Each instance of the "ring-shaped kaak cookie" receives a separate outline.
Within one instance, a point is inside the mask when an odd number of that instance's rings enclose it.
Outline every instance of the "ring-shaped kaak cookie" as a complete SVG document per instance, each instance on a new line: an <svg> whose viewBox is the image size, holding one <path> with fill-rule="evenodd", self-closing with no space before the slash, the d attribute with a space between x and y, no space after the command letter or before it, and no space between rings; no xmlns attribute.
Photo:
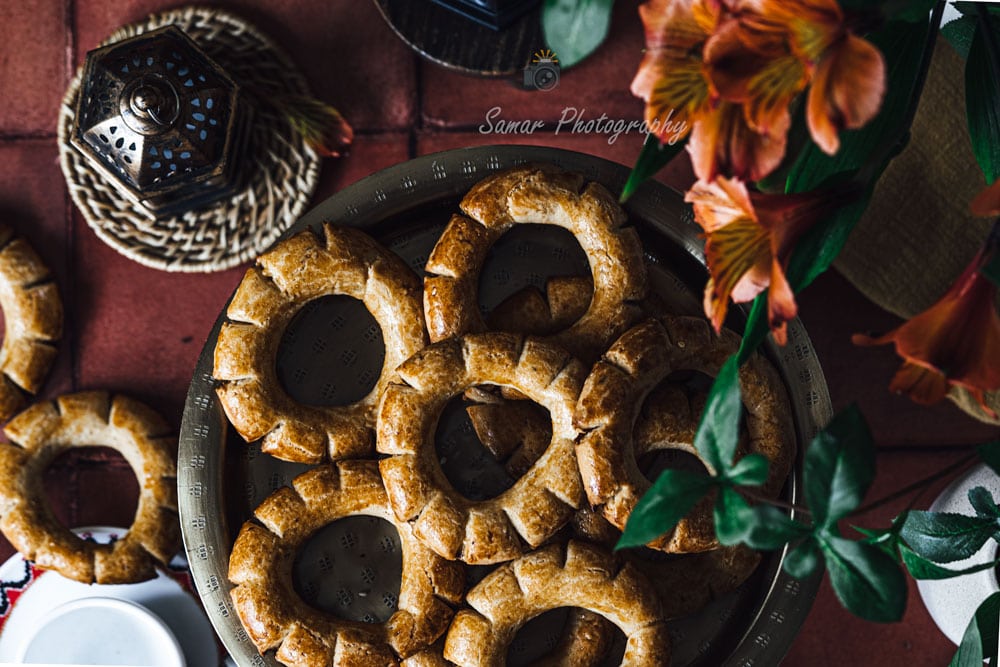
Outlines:
<svg viewBox="0 0 1000 667"><path fill-rule="evenodd" d="M393 510L401 521L411 522L416 536L441 556L477 565L507 561L544 542L568 521L584 498L572 444L577 433L572 424L572 414L586 371L581 363L556 346L519 335L494 332L468 335L432 344L397 368L402 383L388 385L378 411L377 451L390 456L379 463ZM437 422L449 399L480 383L513 388L548 410L552 424L552 439L540 458L510 488L494 498L473 502L458 494L445 477L436 454L434 436Z"/></svg>
<svg viewBox="0 0 1000 667"><path fill-rule="evenodd" d="M48 269L26 240L15 236L13 230L0 224L0 307L3 311L5 327L0 355L0 421L6 421L27 403L25 393L34 394L38 392L56 356L55 342L62 336L63 311L58 289Z"/></svg>
<svg viewBox="0 0 1000 667"><path fill-rule="evenodd" d="M10 443L0 443L0 531L26 559L82 583L116 584L142 581L156 577L156 564L166 565L181 546L176 494L176 458L177 440L161 417L140 402L120 395L112 398L106 392L83 392L59 397L53 401L35 404L14 418L4 429ZM84 540L59 523L45 499L43 476L48 466L67 449L93 446L109 447L119 452L135 472L139 485L139 500L133 523L125 536L111 544L99 544Z"/></svg>
<svg viewBox="0 0 1000 667"><path fill-rule="evenodd" d="M727 357L737 351L740 339L728 330L716 338L703 318L666 316L641 323L622 335L593 367L584 387L575 415L575 425L584 432L577 444L577 456L588 499L615 526L622 530L630 513L650 485L637 464L640 455L632 437L638 414L648 394L662 381L675 371L697 371L715 377ZM786 391L775 369L757 354L739 369L748 434L748 451L765 455L772 465L764 491L776 495L787 476L794 456L794 430ZM700 552L717 547L711 510L701 505L679 523L676 529L655 540L650 547L676 553ZM648 448L681 449L698 456L691 442L650 443Z"/></svg>
<svg viewBox="0 0 1000 667"><path fill-rule="evenodd" d="M640 241L634 227L624 227L626 217L612 195L598 183L585 183L583 177L546 166L524 166L498 173L474 185L459 205L465 215L453 216L431 254L426 266L427 276L424 282L424 303L428 331L432 341L488 329L479 311L477 297L479 276L487 254L493 243L516 224L532 223L562 226L574 235L588 258L593 279L594 292L586 312L567 328L544 338L562 347L581 360L591 362L621 333L639 317L639 309L635 302L646 294L646 273Z"/></svg>
<svg viewBox="0 0 1000 667"><path fill-rule="evenodd" d="M468 592L466 600L472 609L458 612L446 636L444 657L461 667L499 667L503 665L507 647L521 627L531 619L549 610L562 607L577 607L597 613L610 620L624 632L627 642L622 664L637 667L661 667L670 663L670 638L659 602L649 583L630 564L620 565L621 561L595 546L572 541L565 545L552 545L528 554L498 568Z"/></svg>
<svg viewBox="0 0 1000 667"><path fill-rule="evenodd" d="M261 439L262 450L283 460L310 463L372 454L375 407L396 366L426 344L418 278L401 259L358 230L325 224L323 239L308 230L295 235L257 259L257 266L247 271L227 310L228 321L222 325L215 348L214 377L220 382L216 392L231 423L246 441ZM353 404L338 406L311 406L296 401L284 390L277 375L276 358L285 328L307 302L327 295L346 295L361 301L380 326L385 345L384 362L378 379L368 394Z"/></svg>
<svg viewBox="0 0 1000 667"><path fill-rule="evenodd" d="M678 554L666 554L660 551L649 550L639 551L630 549L618 552L617 556L626 560L647 578L658 595L665 619L673 619L696 613L718 598L738 588L753 574L761 560L760 554L744 545L724 546L700 553ZM622 534L596 511L586 508L579 511L572 520L572 533L578 539L586 540L612 550Z"/></svg>
<svg viewBox="0 0 1000 667"><path fill-rule="evenodd" d="M395 665L399 659L421 652L445 632L454 612L448 603L459 603L465 586L461 565L439 558L413 537L410 525L395 521L375 461L350 460L315 468L294 478L291 488L283 487L267 498L254 512L257 522L245 522L231 552L228 578L236 585L231 594L234 606L248 635L261 653L277 647L277 659L288 666L329 665L359 667ZM309 606L293 589L293 561L302 546L319 530L338 519L358 515L376 516L396 525L402 546L402 576L397 610L384 624L348 621Z"/></svg>

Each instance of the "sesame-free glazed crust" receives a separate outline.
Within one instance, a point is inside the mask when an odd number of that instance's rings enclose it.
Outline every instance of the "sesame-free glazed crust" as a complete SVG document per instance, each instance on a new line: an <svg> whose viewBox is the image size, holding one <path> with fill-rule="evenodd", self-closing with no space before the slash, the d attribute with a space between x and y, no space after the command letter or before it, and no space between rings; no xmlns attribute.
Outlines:
<svg viewBox="0 0 1000 667"><path fill-rule="evenodd" d="M325 224L322 238L308 230L293 236L258 258L256 266L247 271L227 310L228 321L223 324L216 343L213 376L218 381L217 394L229 420L246 441L261 439L262 450L282 460L310 463L369 455L373 452L375 407L396 366L426 344L418 278L399 257L359 230ZM307 302L327 295L346 295L361 301L380 325L385 345L384 361L379 377L368 394L350 405L316 406L302 404L288 395L277 377L276 355L287 325Z"/></svg>
<svg viewBox="0 0 1000 667"><path fill-rule="evenodd" d="M569 520L584 498L573 447L576 431L572 423L572 415L586 371L581 363L559 348L531 337L496 332L466 335L430 345L397 368L401 383L388 386L379 407L377 451L390 456L379 463L391 504L398 520L412 523L414 534L439 555L473 564L486 564L507 561L544 542ZM437 421L447 402L473 385L489 384L513 388L548 410L552 424L552 437L543 454L511 488L489 500L471 501L458 494L444 476L432 441Z"/></svg>
<svg viewBox="0 0 1000 667"><path fill-rule="evenodd" d="M245 630L261 653L275 648L277 660L290 667L330 665L349 667L396 665L399 658L418 656L445 632L454 612L450 605L460 602L465 578L459 564L446 561L432 553L415 538L409 525L396 521L389 506L376 461L348 460L318 467L297 476L290 487L283 487L271 495L254 512L256 520L244 523L230 556L229 579L236 585L230 595ZM383 624L347 621L309 606L294 590L292 574L295 557L303 545L319 530L338 519L358 515L376 516L394 524L400 534L403 568L397 611ZM406 664L422 664L416 659Z"/></svg>
<svg viewBox="0 0 1000 667"><path fill-rule="evenodd" d="M634 228L625 226L626 216L611 194L602 185L585 182L582 176L565 172L550 166L530 165L497 173L474 185L459 205L464 214L453 215L425 266L428 274L424 281L424 304L428 331L432 341L488 329L476 305L479 275L491 245L516 224L543 224L563 227L574 235L588 258L594 285L592 297L584 314L560 331L545 336L544 340L557 344L584 362L592 362L621 333L639 317L640 311L636 302L644 297L647 289L641 244Z"/></svg>
<svg viewBox="0 0 1000 667"><path fill-rule="evenodd" d="M10 443L0 443L0 530L24 558L79 582L106 584L134 583L156 577L156 565L166 565L181 546L176 493L176 460L177 440L161 417L145 405L121 395L111 396L105 392L83 392L60 396L53 401L37 403L15 417L4 429ZM139 499L133 523L125 536L111 544L98 544L79 537L58 521L45 499L43 475L50 463L70 448L105 446L118 451L132 467L139 483Z"/></svg>
<svg viewBox="0 0 1000 667"><path fill-rule="evenodd" d="M466 599L471 609L462 610L456 616L446 637L444 657L462 667L499 667L503 665L507 647L519 629L529 620L548 610L563 607L577 607L599 614L617 625L625 634L627 642L622 664L638 667L660 667L670 663L670 639L660 604L648 581L631 566L598 547L571 540L565 545L551 545L525 555L498 568L468 592Z"/></svg>
<svg viewBox="0 0 1000 667"><path fill-rule="evenodd" d="M637 463L638 456L657 449L679 449L698 456L692 442L681 439L644 443L645 452L637 449L633 435L638 414L648 394L674 371L691 370L715 376L727 358L738 350L739 337L727 330L716 338L704 318L664 316L641 323L622 335L595 365L587 379L575 414L575 425L584 433L577 442L577 456L588 499L616 527L623 530L629 514L650 486ZM764 487L765 493L777 494L788 474L795 454L794 431L787 394L777 372L762 356L754 355L740 370L742 399L747 412L748 450L766 456L770 462L769 477ZM647 546L679 554L704 551L718 547L710 504L702 503L671 531Z"/></svg>

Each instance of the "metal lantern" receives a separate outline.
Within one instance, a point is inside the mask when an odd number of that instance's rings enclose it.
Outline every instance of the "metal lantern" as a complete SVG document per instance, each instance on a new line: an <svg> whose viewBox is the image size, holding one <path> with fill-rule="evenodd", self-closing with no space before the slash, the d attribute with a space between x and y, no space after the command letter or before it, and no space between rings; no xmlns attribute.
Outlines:
<svg viewBox="0 0 1000 667"><path fill-rule="evenodd" d="M179 213L231 194L240 187L241 158L247 143L251 110L233 80L176 26L167 26L87 53L70 143L118 190L131 200L158 215Z"/></svg>

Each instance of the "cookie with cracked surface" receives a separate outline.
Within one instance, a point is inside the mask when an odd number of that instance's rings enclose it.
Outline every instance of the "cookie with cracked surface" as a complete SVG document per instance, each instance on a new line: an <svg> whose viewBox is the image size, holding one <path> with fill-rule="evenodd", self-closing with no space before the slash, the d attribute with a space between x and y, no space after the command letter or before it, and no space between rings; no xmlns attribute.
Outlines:
<svg viewBox="0 0 1000 667"><path fill-rule="evenodd" d="M667 316L642 322L621 336L592 368L580 397L573 423L584 433L577 442L576 452L588 499L616 527L623 530L629 514L651 485L639 468L638 456L659 449L679 449L698 456L692 442L678 440L644 441L641 452L634 437L636 420L648 394L674 371L694 370L714 377L728 357L737 351L740 338L727 329L717 338L704 318ZM764 455L770 462L769 476L763 491L776 496L788 475L795 455L795 435L787 393L778 373L761 355L755 355L739 370L748 434L747 451ZM701 504L672 530L647 546L674 553L700 552L718 547L710 505Z"/></svg>
<svg viewBox="0 0 1000 667"><path fill-rule="evenodd" d="M432 341L488 329L476 305L479 276L490 246L516 224L537 224L562 226L573 234L587 256L594 286L593 295L583 315L561 330L545 336L545 340L559 345L581 360L591 362L620 334L641 316L638 302L647 294L646 273L640 240L634 228L626 226L626 216L610 193L598 183L586 183L583 177L545 165L529 165L496 173L472 187L460 204L463 214L454 215L434 248L426 265L427 276L424 281L424 304L428 331Z"/></svg>
<svg viewBox="0 0 1000 667"><path fill-rule="evenodd" d="M573 447L576 432L571 417L587 370L561 348L530 337L493 332L449 339L426 347L397 368L401 383L389 385L379 406L377 428L377 452L390 455L378 463L397 519L412 523L415 535L439 555L473 564L488 564L509 560L543 543L569 520L584 498ZM542 455L513 486L494 498L473 502L458 494L446 479L437 456L433 439L437 421L449 400L473 386L487 384L513 388L548 410L552 425L551 438Z"/></svg>
<svg viewBox="0 0 1000 667"><path fill-rule="evenodd" d="M228 307L227 318L220 331L215 348L213 377L218 381L217 394L229 420L247 442L261 439L261 450L283 460L310 463L369 455L373 452L375 407L396 366L426 344L418 278L400 258L359 230L326 224L321 237L308 230L289 238L259 258L255 267L248 270ZM384 361L377 381L367 395L349 405L325 406L306 405L292 398L283 388L277 374L276 359L284 330L307 302L331 295L345 295L360 300L379 324L385 344Z"/></svg>
<svg viewBox="0 0 1000 667"><path fill-rule="evenodd" d="M6 225L0 225L0 307L3 311L5 324L0 355L0 421L6 421L27 403L28 396L39 391L57 353L55 344L62 336L63 311L58 289L48 269L28 242Z"/></svg>
<svg viewBox="0 0 1000 667"><path fill-rule="evenodd" d="M156 577L156 565L166 565L182 546L177 512L176 477L177 439L163 419L144 404L121 395L111 396L105 392L83 392L60 396L53 401L35 404L11 420L4 429L10 443L0 443L0 531L25 558L77 582L107 584L133 583ZM80 538L59 523L45 499L43 475L48 465L70 448L105 446L119 451L134 471L139 483L139 499L133 523L124 537L111 544L97 544Z"/></svg>
<svg viewBox="0 0 1000 667"><path fill-rule="evenodd" d="M275 648L277 660L290 667L304 667L318 664L357 667L396 665L401 658L415 657L409 664L424 664L419 656L445 632L463 592L465 578L460 565L439 558L415 539L408 524L395 521L375 461L350 460L317 467L294 478L292 487L283 487L271 495L254 512L256 520L244 523L230 556L228 578L236 585L231 592L232 601L245 630L261 653ZM341 518L360 515L376 516L395 525L401 540L403 569L397 610L384 624L347 621L309 606L294 590L292 575L295 559L302 546L323 527Z"/></svg>
<svg viewBox="0 0 1000 667"><path fill-rule="evenodd" d="M466 599L471 609L462 610L456 616L446 636L444 657L462 667L501 667L507 648L519 629L528 621L546 611L561 607L576 607L597 613L614 623L624 632L627 642L622 664L638 666L666 666L670 661L670 638L660 604L648 581L631 566L596 546L570 540L566 545L552 545L525 555L496 569L468 592Z"/></svg>

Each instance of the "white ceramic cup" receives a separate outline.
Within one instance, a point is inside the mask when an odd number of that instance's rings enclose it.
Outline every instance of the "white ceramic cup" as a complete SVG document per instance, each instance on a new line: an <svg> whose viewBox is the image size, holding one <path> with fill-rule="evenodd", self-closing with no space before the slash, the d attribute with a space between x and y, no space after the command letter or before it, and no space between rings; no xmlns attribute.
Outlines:
<svg viewBox="0 0 1000 667"><path fill-rule="evenodd" d="M186 667L183 652L175 636L160 618L141 605L122 599L102 597L91 597L74 600L56 607L46 614L30 635L24 638L19 650L18 659L19 664L82 665L128 665L136 667Z"/></svg>

